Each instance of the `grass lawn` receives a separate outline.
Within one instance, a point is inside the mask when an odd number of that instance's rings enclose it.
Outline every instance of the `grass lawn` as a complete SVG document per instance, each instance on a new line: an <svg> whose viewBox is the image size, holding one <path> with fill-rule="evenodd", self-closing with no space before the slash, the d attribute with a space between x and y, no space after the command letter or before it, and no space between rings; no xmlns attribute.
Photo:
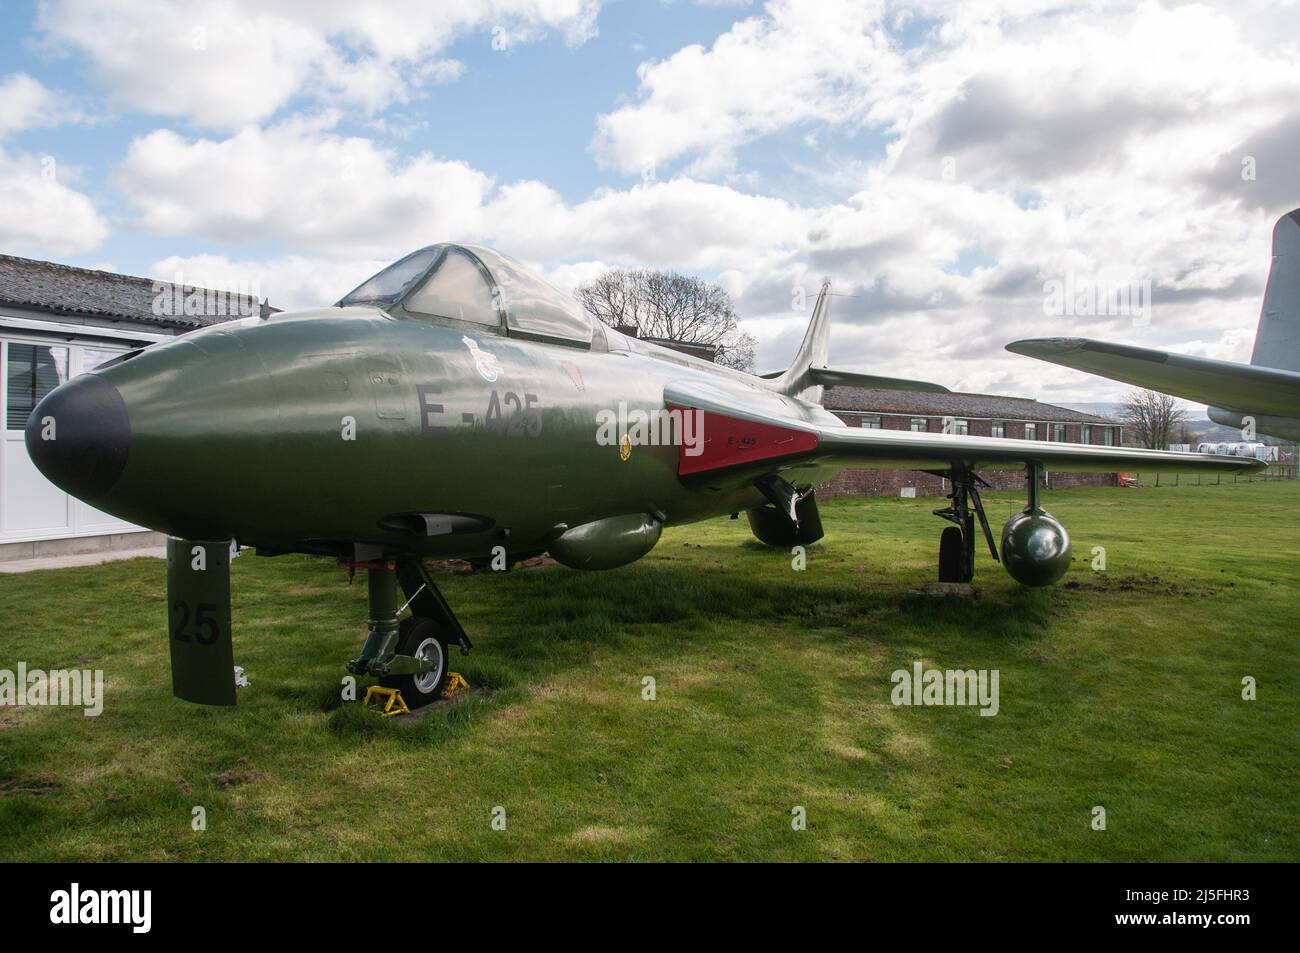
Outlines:
<svg viewBox="0 0 1300 953"><path fill-rule="evenodd" d="M1043 503L1073 532L1075 564L1061 585L1048 591L1023 591L981 551L973 599L917 593L933 576L940 524L933 499L844 501L822 504L827 538L809 549L806 571L792 571L790 555L754 543L742 517L668 531L650 557L617 571L584 574L560 568L445 576L443 590L477 644L474 654L452 662L480 692L419 719L383 719L339 698L343 662L357 653L364 632L365 588L322 559L240 557L233 567L235 654L251 680L236 709L203 709L171 698L160 559L0 577L0 668L103 668L108 698L98 719L69 708L0 708L0 860L210 860L379 859L1300 860L1300 483L1176 487L1048 492ZM998 669L1000 713L982 718L975 707L893 707L890 674L918 662L940 669ZM993 494L986 502L996 531L1018 500ZM1242 700L1242 677L1255 677L1259 700ZM1106 547L1106 571L1091 570L1092 547ZM207 830L191 830L193 807L206 808ZM1106 830L1092 830L1093 806L1106 808ZM793 807L806 809L807 830L792 830ZM642 700L644 676L655 678L656 700ZM494 807L505 808L505 830L492 829Z"/></svg>

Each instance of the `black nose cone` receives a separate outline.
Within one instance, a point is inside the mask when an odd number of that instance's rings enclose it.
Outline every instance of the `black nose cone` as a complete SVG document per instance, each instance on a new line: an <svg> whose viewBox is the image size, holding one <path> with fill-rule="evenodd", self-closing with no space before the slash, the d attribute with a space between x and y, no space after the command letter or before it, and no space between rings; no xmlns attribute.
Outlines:
<svg viewBox="0 0 1300 953"><path fill-rule="evenodd" d="M99 376L88 374L79 376L56 388L37 405L26 425L25 438L28 453L40 471L53 483L83 501L92 501L107 494L116 483L126 464L130 441L130 422L124 401L116 388Z"/></svg>

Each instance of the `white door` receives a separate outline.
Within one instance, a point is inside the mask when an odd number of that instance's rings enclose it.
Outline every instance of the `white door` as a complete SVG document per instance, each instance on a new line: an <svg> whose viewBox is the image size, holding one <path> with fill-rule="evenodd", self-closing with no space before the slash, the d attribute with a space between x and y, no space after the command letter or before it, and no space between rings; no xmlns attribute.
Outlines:
<svg viewBox="0 0 1300 953"><path fill-rule="evenodd" d="M43 477L31 461L25 446L25 426L32 409L48 392L72 375L83 373L126 350L122 347L107 348L92 344L54 345L34 339L5 341L0 359L0 375L5 385L0 397L0 416L4 425L0 437L0 542L98 535L139 530L136 526L104 513L66 494Z"/></svg>
<svg viewBox="0 0 1300 953"><path fill-rule="evenodd" d="M0 440L0 539L49 537L69 534L73 527L69 496L45 479L30 460L24 442L24 431L28 417L40 399L68 378L69 350L67 346L9 341L4 346L3 436Z"/></svg>

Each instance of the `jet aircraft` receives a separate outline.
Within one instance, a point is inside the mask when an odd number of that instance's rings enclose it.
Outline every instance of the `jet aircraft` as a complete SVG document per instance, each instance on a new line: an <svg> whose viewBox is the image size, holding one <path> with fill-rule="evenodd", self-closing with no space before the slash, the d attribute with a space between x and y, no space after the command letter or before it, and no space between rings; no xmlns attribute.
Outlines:
<svg viewBox="0 0 1300 953"><path fill-rule="evenodd" d="M168 535L168 634L175 696L202 704L235 704L229 568L231 540L269 556L293 552L328 555L368 575L369 618L364 646L348 668L399 689L412 708L439 698L446 684L451 646L468 653L471 642L425 566L425 556L503 566L546 552L566 566L594 571L628 564L652 550L665 527L745 511L755 537L777 547L808 544L823 536L813 488L844 468L908 468L942 474L951 484L937 567L941 582L972 579L978 524L993 557L1024 585L1050 585L1070 564L1069 534L1038 503L1043 470L1244 472L1261 466L1250 459L1046 442L850 428L820 405L823 386L842 384L944 390L937 385L831 369L826 363L831 297L824 285L790 368L770 378L752 376L631 337L598 323L574 301L504 254L480 246L443 243L416 250L369 279L333 306L291 313L268 313L212 326L119 357L54 389L34 410L24 434L31 459L52 482L103 511ZM1025 470L1029 505L1007 522L996 547L980 500L981 470Z"/></svg>
<svg viewBox="0 0 1300 953"><path fill-rule="evenodd" d="M1208 416L1216 423L1300 441L1300 208L1283 216L1275 225L1272 242L1272 257L1250 365L1080 338L1025 339L1005 345L1012 352L1209 405Z"/></svg>

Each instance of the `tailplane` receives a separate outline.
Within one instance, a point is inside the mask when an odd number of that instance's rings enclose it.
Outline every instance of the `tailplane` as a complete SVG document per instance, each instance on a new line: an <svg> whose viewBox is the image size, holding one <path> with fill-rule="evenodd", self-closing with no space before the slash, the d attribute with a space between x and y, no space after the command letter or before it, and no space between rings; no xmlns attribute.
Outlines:
<svg viewBox="0 0 1300 953"><path fill-rule="evenodd" d="M947 392L948 388L929 382L859 373L847 370L831 369L827 365L830 324L830 282L824 282L821 287L808 328L790 367L782 373L764 375L773 389L787 396L812 403L821 404L824 386L848 386L865 388L941 392Z"/></svg>
<svg viewBox="0 0 1300 953"><path fill-rule="evenodd" d="M1279 219L1273 231L1272 256L1251 363L1255 365L1300 372L1300 209L1295 209Z"/></svg>

